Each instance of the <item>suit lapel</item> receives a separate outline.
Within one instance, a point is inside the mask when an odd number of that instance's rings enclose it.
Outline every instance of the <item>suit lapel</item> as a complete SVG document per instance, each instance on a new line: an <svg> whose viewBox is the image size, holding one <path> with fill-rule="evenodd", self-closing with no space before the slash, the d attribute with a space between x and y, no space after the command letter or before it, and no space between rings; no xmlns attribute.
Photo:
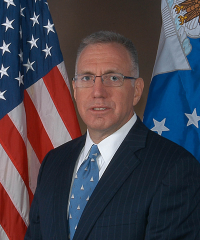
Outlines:
<svg viewBox="0 0 200 240"><path fill-rule="evenodd" d="M73 240L86 239L88 235L95 223L98 218L109 202L116 193L121 186L128 177L140 163L140 161L134 153L138 150L145 147L146 139L147 134L148 130L139 119L138 119L133 127L130 131L113 158L99 182L94 191L87 205L86 206L79 222L79 224L74 236Z"/></svg>
<svg viewBox="0 0 200 240"><path fill-rule="evenodd" d="M54 221L56 228L56 239L61 240L68 239L68 224L67 217L68 201L71 184L71 182L74 170L75 165L79 155L85 143L85 136L84 136L75 141L75 142L71 148L70 151L65 151L65 152L60 159L60 161L61 161L59 170L57 173L57 178L55 186L53 199L54 205Z"/></svg>

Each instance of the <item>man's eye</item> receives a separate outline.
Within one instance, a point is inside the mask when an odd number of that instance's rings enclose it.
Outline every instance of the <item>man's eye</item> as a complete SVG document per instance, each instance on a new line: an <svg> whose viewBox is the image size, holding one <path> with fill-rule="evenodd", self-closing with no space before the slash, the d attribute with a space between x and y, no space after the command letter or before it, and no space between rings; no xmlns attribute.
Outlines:
<svg viewBox="0 0 200 240"><path fill-rule="evenodd" d="M82 76L81 80L84 81L89 81L93 78L91 77L93 76L86 75Z"/></svg>
<svg viewBox="0 0 200 240"><path fill-rule="evenodd" d="M110 78L111 81L118 81L119 79L119 77L115 75L111 75Z"/></svg>

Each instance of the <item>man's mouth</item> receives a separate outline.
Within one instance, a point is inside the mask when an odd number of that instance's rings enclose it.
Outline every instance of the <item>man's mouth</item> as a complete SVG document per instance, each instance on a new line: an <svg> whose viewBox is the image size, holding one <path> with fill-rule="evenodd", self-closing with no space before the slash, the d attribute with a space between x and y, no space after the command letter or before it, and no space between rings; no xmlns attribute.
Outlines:
<svg viewBox="0 0 200 240"><path fill-rule="evenodd" d="M93 108L93 110L98 111L102 111L107 109L105 108Z"/></svg>

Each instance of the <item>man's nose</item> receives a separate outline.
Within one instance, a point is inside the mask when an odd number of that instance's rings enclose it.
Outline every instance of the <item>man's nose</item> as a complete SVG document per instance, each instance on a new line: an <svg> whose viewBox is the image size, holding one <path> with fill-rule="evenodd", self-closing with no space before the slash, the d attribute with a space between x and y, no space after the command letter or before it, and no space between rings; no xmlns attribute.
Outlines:
<svg viewBox="0 0 200 240"><path fill-rule="evenodd" d="M96 76L93 88L93 93L95 97L105 97L106 91L105 87L102 81L102 77L100 76Z"/></svg>

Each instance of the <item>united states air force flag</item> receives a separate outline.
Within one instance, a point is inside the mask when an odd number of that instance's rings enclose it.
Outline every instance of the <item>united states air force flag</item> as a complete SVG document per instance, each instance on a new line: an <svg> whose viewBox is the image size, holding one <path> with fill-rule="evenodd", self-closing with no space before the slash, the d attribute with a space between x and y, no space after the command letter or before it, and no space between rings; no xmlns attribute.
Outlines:
<svg viewBox="0 0 200 240"><path fill-rule="evenodd" d="M200 86L200 1L196 0L162 0L161 6L163 22L161 32L159 45L151 84L143 121L150 129L167 138L177 143L185 148L189 151L200 161Z"/></svg>
<svg viewBox="0 0 200 240"><path fill-rule="evenodd" d="M46 0L0 0L0 240L23 240L29 221L29 209L36 187L37 177L41 162L48 151L76 137L80 136L80 130L72 100L67 75L54 25L49 10Z"/></svg>

